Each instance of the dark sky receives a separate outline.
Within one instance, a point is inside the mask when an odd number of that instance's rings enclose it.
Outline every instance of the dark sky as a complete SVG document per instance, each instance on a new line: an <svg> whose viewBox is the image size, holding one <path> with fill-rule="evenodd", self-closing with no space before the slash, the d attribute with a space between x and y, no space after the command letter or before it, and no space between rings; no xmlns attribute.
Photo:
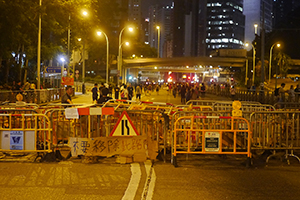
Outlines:
<svg viewBox="0 0 300 200"><path fill-rule="evenodd" d="M142 0L142 14L144 18L148 17L149 7L149 6L157 4L162 5L171 5L173 1L174 0Z"/></svg>

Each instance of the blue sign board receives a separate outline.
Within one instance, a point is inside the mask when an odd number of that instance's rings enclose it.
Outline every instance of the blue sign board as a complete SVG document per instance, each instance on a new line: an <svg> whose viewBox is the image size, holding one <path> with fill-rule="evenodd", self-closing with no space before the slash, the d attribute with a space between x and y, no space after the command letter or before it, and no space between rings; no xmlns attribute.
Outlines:
<svg viewBox="0 0 300 200"><path fill-rule="evenodd" d="M46 69L46 73L61 73L61 67L47 67Z"/></svg>

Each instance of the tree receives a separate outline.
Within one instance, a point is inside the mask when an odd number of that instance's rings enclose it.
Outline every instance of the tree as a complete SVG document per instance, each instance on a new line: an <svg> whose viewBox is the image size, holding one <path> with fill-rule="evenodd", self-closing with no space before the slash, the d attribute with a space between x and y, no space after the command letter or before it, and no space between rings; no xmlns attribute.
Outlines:
<svg viewBox="0 0 300 200"><path fill-rule="evenodd" d="M274 64L278 66L279 68L279 73L281 77L286 77L288 73L289 68L290 70L291 65L293 65L291 58L286 54L281 52L279 52L274 55ZM275 74L277 71L278 70L275 70Z"/></svg>

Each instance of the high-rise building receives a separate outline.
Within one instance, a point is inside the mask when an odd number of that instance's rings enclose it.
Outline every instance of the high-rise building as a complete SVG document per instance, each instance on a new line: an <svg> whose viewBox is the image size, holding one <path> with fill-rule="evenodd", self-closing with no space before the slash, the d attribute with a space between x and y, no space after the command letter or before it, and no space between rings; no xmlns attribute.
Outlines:
<svg viewBox="0 0 300 200"><path fill-rule="evenodd" d="M243 14L243 0L230 0L232 1L224 0L207 0L207 37L206 35L207 54L214 50L223 48L228 49L238 49L243 48L244 39L245 17Z"/></svg>
<svg viewBox="0 0 300 200"><path fill-rule="evenodd" d="M153 5L149 7L149 20L148 18L149 23L148 32L148 44L152 47L156 47L157 42L156 39L157 32L155 26L156 28L157 20L157 15L158 5Z"/></svg>
<svg viewBox="0 0 300 200"><path fill-rule="evenodd" d="M255 38L255 34L260 34L260 31L263 19L264 19L265 31L268 32L272 31L272 16L273 4L273 0L244 0L244 10L243 12L246 18L245 21L245 41L248 42L252 42ZM256 23L258 26L256 29L254 26Z"/></svg>
<svg viewBox="0 0 300 200"><path fill-rule="evenodd" d="M134 23L137 29L141 30L142 28L142 13L141 0L128 0L128 18L129 22Z"/></svg>
<svg viewBox="0 0 300 200"><path fill-rule="evenodd" d="M300 1L298 0L274 0L273 5L273 17L272 15L273 21L272 20L273 25L273 29L274 28L281 26L281 25L286 23L287 18L288 14L292 12L297 8L300 6Z"/></svg>
<svg viewBox="0 0 300 200"><path fill-rule="evenodd" d="M160 57L167 57L167 47L165 43L171 39L172 37L172 15L173 7L172 5L168 6L170 5L166 6L165 6L158 8L157 12L157 16L156 25L160 27L160 29L155 32L160 31L160 53L159 51ZM157 49L158 42L158 38L156 40L156 47ZM158 37L158 33L157 36Z"/></svg>

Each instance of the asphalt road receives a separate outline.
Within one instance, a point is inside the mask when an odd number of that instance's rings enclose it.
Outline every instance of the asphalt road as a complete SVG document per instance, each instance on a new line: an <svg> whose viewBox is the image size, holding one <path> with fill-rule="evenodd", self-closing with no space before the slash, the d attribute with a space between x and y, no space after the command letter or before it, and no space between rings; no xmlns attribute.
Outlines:
<svg viewBox="0 0 300 200"><path fill-rule="evenodd" d="M18 200L45 199L63 199L98 199L112 200L119 199L146 199L163 200L167 199L178 200L186 199L197 200L219 200L228 199L265 200L284 199L295 200L300 199L299 181L300 173L300 164L295 162L289 166L278 160L272 160L272 165L267 167L256 167L246 168L243 164L243 158L229 158L225 159L217 156L192 156L186 159L185 155L179 159L179 167L175 168L172 164L156 160L150 177L145 163L135 164L116 164L113 158L104 159L95 164L85 164L81 163L80 159L73 159L56 163L0 162L0 200L9 200L14 199ZM147 195L145 195L145 188L147 188Z"/></svg>

